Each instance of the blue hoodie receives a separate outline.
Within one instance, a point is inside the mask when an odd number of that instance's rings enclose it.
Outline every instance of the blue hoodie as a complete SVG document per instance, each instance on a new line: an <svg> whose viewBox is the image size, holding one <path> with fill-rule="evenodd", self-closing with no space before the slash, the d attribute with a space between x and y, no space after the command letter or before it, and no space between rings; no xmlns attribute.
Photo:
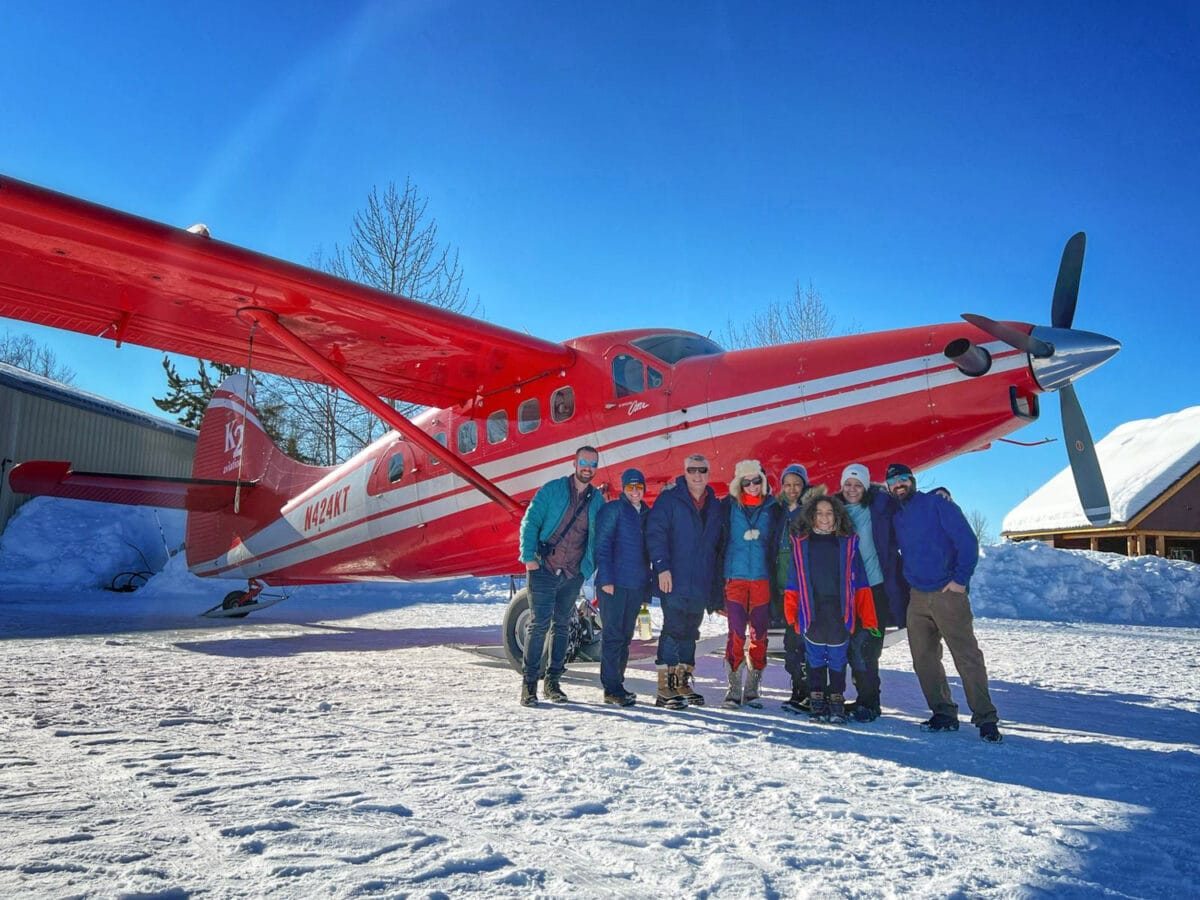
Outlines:
<svg viewBox="0 0 1200 900"><path fill-rule="evenodd" d="M959 507L939 496L918 491L902 503L893 520L902 560L904 577L912 587L925 592L938 592L952 581L967 587L980 557L977 538Z"/></svg>

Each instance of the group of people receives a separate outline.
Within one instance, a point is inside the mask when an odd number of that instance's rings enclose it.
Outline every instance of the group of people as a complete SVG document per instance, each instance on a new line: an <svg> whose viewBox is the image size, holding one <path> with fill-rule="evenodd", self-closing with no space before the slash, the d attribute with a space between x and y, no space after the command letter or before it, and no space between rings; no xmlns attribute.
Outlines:
<svg viewBox="0 0 1200 900"><path fill-rule="evenodd" d="M783 469L775 496L767 473L756 459L737 462L726 496L719 500L709 483L710 463L701 453L686 458L683 473L663 489L651 508L644 500L646 480L637 468L623 471L620 496L606 503L592 482L600 460L597 449L586 445L575 453L573 474L547 482L534 496L520 526L520 558L528 573L531 625L524 651L521 704L536 705L547 633L553 632L542 697L551 702L567 702L562 686L569 621L583 581L593 573L602 623L601 679L605 703L630 707L638 698L623 683L638 612L653 594L661 599L662 627L658 643L656 705L670 709L706 705L694 682L696 646L706 612L727 618L724 708L761 707L760 691L772 616L785 619L784 652L792 692L783 709L831 723L869 722L881 715L879 662L886 628L907 628L913 666L932 715L921 727L928 732L956 732L960 723L942 662L943 640L952 656L982 740L1001 742L997 713L989 694L985 662L975 637L967 588L978 559L978 542L962 511L945 495L918 491L913 470L897 462L888 467L883 483L872 483L868 467L856 462L844 468L837 493L809 484L806 467L796 462ZM845 700L848 667L857 693L852 703Z"/></svg>

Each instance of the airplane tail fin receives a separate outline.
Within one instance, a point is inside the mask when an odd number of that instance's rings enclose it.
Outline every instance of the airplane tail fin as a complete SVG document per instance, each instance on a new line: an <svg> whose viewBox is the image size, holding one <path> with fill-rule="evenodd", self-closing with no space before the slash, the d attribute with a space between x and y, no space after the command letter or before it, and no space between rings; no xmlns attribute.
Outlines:
<svg viewBox="0 0 1200 900"><path fill-rule="evenodd" d="M304 464L290 458L269 438L254 406L253 389L247 375L235 374L225 379L213 394L201 424L192 473L192 481L198 483L217 481L236 485L219 509L195 509L189 514L187 529L187 560L192 569L203 563L206 569L252 534L279 518L281 507L291 498L320 479L329 469Z"/></svg>

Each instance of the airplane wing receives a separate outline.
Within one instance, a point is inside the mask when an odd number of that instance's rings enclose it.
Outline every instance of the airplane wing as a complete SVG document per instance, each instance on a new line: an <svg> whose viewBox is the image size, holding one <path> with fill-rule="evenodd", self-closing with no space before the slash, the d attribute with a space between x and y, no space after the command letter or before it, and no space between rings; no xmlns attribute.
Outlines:
<svg viewBox="0 0 1200 900"><path fill-rule="evenodd" d="M530 380L571 364L574 352L565 347L195 234L0 176L0 315L234 365L247 365L251 319L237 312L248 308L272 314L282 326L339 369L381 396L427 405L449 406ZM259 328L253 342L253 369L326 383L331 379Z"/></svg>
<svg viewBox="0 0 1200 900"><path fill-rule="evenodd" d="M130 505L139 505L200 511L217 511L233 503L235 491L240 485L235 481L158 477L74 471L68 461L29 461L17 465L9 472L9 482L13 492ZM240 482L244 497L255 488L256 482Z"/></svg>

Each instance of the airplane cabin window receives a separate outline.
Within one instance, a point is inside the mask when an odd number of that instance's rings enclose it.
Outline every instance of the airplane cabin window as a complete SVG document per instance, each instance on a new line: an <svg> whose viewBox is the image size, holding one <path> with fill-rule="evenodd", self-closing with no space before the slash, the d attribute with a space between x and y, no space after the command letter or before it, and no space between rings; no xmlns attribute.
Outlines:
<svg viewBox="0 0 1200 900"><path fill-rule="evenodd" d="M658 388L662 386L663 382L663 378L662 373L652 367L647 366L647 384L649 388Z"/></svg>
<svg viewBox="0 0 1200 900"><path fill-rule="evenodd" d="M535 430L540 423L540 407L537 398L531 398L522 402L518 407L517 422L518 431L522 434L528 434Z"/></svg>
<svg viewBox="0 0 1200 900"><path fill-rule="evenodd" d="M405 459L402 449L397 449L389 460L388 467L388 481L395 484L403 479L405 468Z"/></svg>
<svg viewBox="0 0 1200 900"><path fill-rule="evenodd" d="M614 358L612 368L616 397L621 397L642 392L645 388L642 363L634 357L622 354Z"/></svg>
<svg viewBox="0 0 1200 900"><path fill-rule="evenodd" d="M558 423L566 421L574 415L575 409L575 401L573 387L563 387L553 393L551 399L551 414L553 422Z"/></svg>
<svg viewBox="0 0 1200 900"><path fill-rule="evenodd" d="M508 432L508 419L507 412L503 410L499 410L489 415L486 421L486 431L487 439L489 444L495 444L503 442L507 438Z"/></svg>
<svg viewBox="0 0 1200 900"><path fill-rule="evenodd" d="M434 435L434 439L443 446L447 446L447 436L445 432L439 432ZM440 464L440 460L430 455L430 463L434 465Z"/></svg>
<svg viewBox="0 0 1200 900"><path fill-rule="evenodd" d="M460 453L468 453L472 451L477 447L478 441L478 431L476 423L472 421L462 423L459 428L457 434L457 448Z"/></svg>

